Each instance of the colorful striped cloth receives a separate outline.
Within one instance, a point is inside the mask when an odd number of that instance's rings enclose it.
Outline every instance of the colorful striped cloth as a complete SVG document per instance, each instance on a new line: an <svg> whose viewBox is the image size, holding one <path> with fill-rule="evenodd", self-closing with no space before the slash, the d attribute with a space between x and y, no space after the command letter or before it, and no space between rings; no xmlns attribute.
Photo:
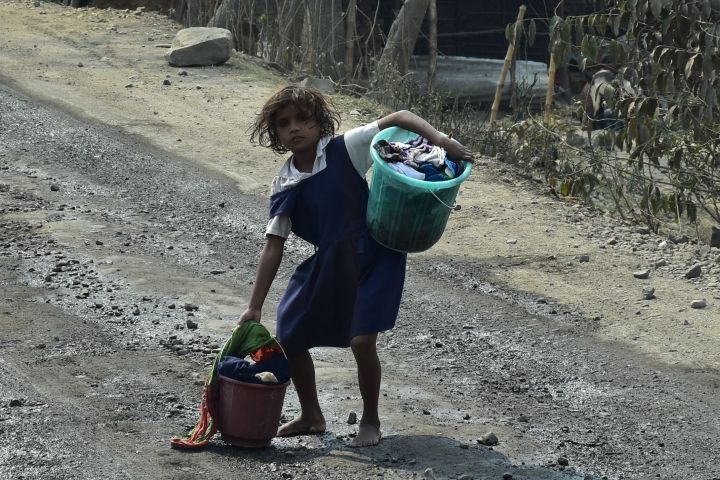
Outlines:
<svg viewBox="0 0 720 480"><path fill-rule="evenodd" d="M216 356L203 389L199 410L199 420L193 429L186 436L170 438L171 447L190 450L204 448L217 431L216 415L217 385L217 369L221 359L229 355L242 358L261 349L266 353L268 348L281 350L280 346L265 327L256 321L247 321L235 328L222 349Z"/></svg>

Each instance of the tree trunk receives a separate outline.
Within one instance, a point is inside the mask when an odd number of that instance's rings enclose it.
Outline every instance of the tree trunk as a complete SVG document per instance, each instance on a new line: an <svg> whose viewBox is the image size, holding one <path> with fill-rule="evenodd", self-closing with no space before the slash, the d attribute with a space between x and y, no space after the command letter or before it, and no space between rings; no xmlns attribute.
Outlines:
<svg viewBox="0 0 720 480"><path fill-rule="evenodd" d="M345 39L345 78L348 82L353 79L354 67L354 51L356 27L356 18L357 0L349 0L346 16Z"/></svg>
<svg viewBox="0 0 720 480"><path fill-rule="evenodd" d="M515 48L519 38L519 31L522 26L522 24L526 10L526 5L521 5L519 9L517 18L513 32L512 40L509 44L504 63L498 82L493 103L491 109L491 116L490 121L492 126L495 126L504 87L505 79L510 65L514 60Z"/></svg>
<svg viewBox="0 0 720 480"><path fill-rule="evenodd" d="M249 19L253 18L252 5L253 1L239 0L223 0L206 26L211 27L226 28L232 32L234 40L234 45L237 50L252 55L256 55L257 36L257 32L255 27Z"/></svg>
<svg viewBox="0 0 720 480"><path fill-rule="evenodd" d="M550 124L551 118L554 88L556 69L556 63L555 59L554 54L551 53L548 72L548 81L546 95L544 118L545 125Z"/></svg>
<svg viewBox="0 0 720 480"><path fill-rule="evenodd" d="M281 41L281 49L277 50L276 61L288 70L292 70L295 66L302 58L302 49L303 45L302 36L306 10L305 5L305 0L284 0L278 14L278 29L280 33L278 37Z"/></svg>
<svg viewBox="0 0 720 480"><path fill-rule="evenodd" d="M437 44L437 0L430 0L428 11L428 17L430 33L429 37L428 68L428 72L427 91L429 92L433 91L436 74L437 64L437 55L438 51Z"/></svg>
<svg viewBox="0 0 720 480"><path fill-rule="evenodd" d="M405 1L397 17L391 26L385 48L383 50L380 61L381 69L390 67L394 68L402 75L407 73L411 56L427 10L430 0L405 0Z"/></svg>
<svg viewBox="0 0 720 480"><path fill-rule="evenodd" d="M314 61L311 61L311 69L318 74L329 76L335 79L341 78L343 73L340 68L344 53L345 40L342 10L342 0L306 0L308 8L308 20L306 25L308 29L306 51L315 55Z"/></svg>

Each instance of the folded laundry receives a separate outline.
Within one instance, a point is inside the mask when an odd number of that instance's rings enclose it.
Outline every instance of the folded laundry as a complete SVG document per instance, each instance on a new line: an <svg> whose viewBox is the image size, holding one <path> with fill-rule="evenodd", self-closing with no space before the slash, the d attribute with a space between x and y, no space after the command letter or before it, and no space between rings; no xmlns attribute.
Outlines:
<svg viewBox="0 0 720 480"><path fill-rule="evenodd" d="M448 159L444 149L431 143L428 139L419 136L405 143L401 142L389 142L385 140L380 140L372 146L382 159L386 161L391 168L403 174L420 180L431 181L442 181L454 178L462 173L463 167L461 163L455 163Z"/></svg>
<svg viewBox="0 0 720 480"><path fill-rule="evenodd" d="M256 363L251 362L242 358L227 356L220 361L218 368L218 374L232 379L248 383L284 383L290 379L290 374L288 360L281 354L270 357ZM267 382L264 375L255 376L267 372L269 372L275 376L274 381Z"/></svg>
<svg viewBox="0 0 720 480"><path fill-rule="evenodd" d="M389 167L407 176L420 180L426 180L426 175L418 170L403 163L396 162L394 163L388 163Z"/></svg>

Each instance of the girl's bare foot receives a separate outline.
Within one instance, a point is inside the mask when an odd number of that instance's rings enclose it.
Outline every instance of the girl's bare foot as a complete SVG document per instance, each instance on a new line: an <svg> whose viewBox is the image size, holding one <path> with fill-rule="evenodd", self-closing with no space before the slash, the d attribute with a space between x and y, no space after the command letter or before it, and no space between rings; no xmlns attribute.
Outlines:
<svg viewBox="0 0 720 480"><path fill-rule="evenodd" d="M300 417L296 418L289 422L281 425L277 433L277 437L287 437L303 435L315 435L325 433L326 425L324 418L322 416L315 418L305 418L301 415Z"/></svg>
<svg viewBox="0 0 720 480"><path fill-rule="evenodd" d="M361 423L361 421L357 435L353 440L350 446L355 448L362 447L373 446L378 444L381 438L380 424Z"/></svg>

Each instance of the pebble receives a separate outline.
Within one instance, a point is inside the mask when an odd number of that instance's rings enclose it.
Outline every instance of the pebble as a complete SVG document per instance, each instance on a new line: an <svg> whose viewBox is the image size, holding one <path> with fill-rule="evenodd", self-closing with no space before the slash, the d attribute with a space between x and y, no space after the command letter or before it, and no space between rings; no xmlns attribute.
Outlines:
<svg viewBox="0 0 720 480"><path fill-rule="evenodd" d="M503 480L511 480L513 479L513 475L510 473L504 473L502 477Z"/></svg>
<svg viewBox="0 0 720 480"><path fill-rule="evenodd" d="M179 70L178 73L179 76L187 76L188 74L189 73L185 70Z"/></svg>
<svg viewBox="0 0 720 480"><path fill-rule="evenodd" d="M702 268L700 264L695 264L684 274L685 278L690 279L697 278L701 276L702 272Z"/></svg>
<svg viewBox="0 0 720 480"><path fill-rule="evenodd" d="M190 319L187 319L186 321L186 325L188 329L194 330L198 328L198 323Z"/></svg>
<svg viewBox="0 0 720 480"><path fill-rule="evenodd" d="M55 184L53 184L50 186L50 190L53 191L59 191L59 186Z"/></svg>
<svg viewBox="0 0 720 480"><path fill-rule="evenodd" d="M498 445L499 441L497 436L493 432L489 432L487 433L477 440L477 442L483 445L489 446L493 446Z"/></svg>
<svg viewBox="0 0 720 480"><path fill-rule="evenodd" d="M77 66L81 68L84 66L82 62L78 62Z"/></svg>
<svg viewBox="0 0 720 480"><path fill-rule="evenodd" d="M585 263L590 261L590 255L580 255L579 258L579 262L581 263Z"/></svg>
<svg viewBox="0 0 720 480"><path fill-rule="evenodd" d="M517 244L517 239L509 239L505 241L507 242L505 243L510 244Z"/></svg>
<svg viewBox="0 0 720 480"><path fill-rule="evenodd" d="M163 81L163 85L168 86L169 86L173 83L168 79L164 79Z"/></svg>
<svg viewBox="0 0 720 480"><path fill-rule="evenodd" d="M668 264L666 260L664 259L660 259L655 262L655 267L659 268L660 267L667 266Z"/></svg>
<svg viewBox="0 0 720 480"><path fill-rule="evenodd" d="M645 279L649 278L650 270L648 269L643 269L645 270L640 270L633 272L633 276L636 278L641 279Z"/></svg>
<svg viewBox="0 0 720 480"><path fill-rule="evenodd" d="M9 407L18 407L23 406L24 402L22 399L11 399L9 403Z"/></svg>
<svg viewBox="0 0 720 480"><path fill-rule="evenodd" d="M703 299L699 299L701 300L693 300L691 303L691 308L696 309L702 309L706 307L708 303Z"/></svg>
<svg viewBox="0 0 720 480"><path fill-rule="evenodd" d="M689 239L688 235L684 234L677 236L673 234L670 234L670 241L677 244L681 244L688 243Z"/></svg>
<svg viewBox="0 0 720 480"><path fill-rule="evenodd" d="M192 303L185 303L184 305L184 309L187 311L195 311L199 309L200 308L196 305Z"/></svg>
<svg viewBox="0 0 720 480"><path fill-rule="evenodd" d="M357 416L356 412L350 412L348 416L347 422L349 425L353 425L357 423Z"/></svg>
<svg viewBox="0 0 720 480"><path fill-rule="evenodd" d="M643 298L643 299L648 300L655 298L655 288L651 286L644 286L642 290Z"/></svg>
<svg viewBox="0 0 720 480"><path fill-rule="evenodd" d="M561 466L568 466L569 464L569 462L567 458L563 457L559 457L557 460L557 464Z"/></svg>
<svg viewBox="0 0 720 480"><path fill-rule="evenodd" d="M456 478L459 480L474 480L474 478L472 475L468 474L463 474Z"/></svg>
<svg viewBox="0 0 720 480"><path fill-rule="evenodd" d="M436 476L435 478L434 472L432 468L426 468L423 474L423 479L426 480L435 480Z"/></svg>

